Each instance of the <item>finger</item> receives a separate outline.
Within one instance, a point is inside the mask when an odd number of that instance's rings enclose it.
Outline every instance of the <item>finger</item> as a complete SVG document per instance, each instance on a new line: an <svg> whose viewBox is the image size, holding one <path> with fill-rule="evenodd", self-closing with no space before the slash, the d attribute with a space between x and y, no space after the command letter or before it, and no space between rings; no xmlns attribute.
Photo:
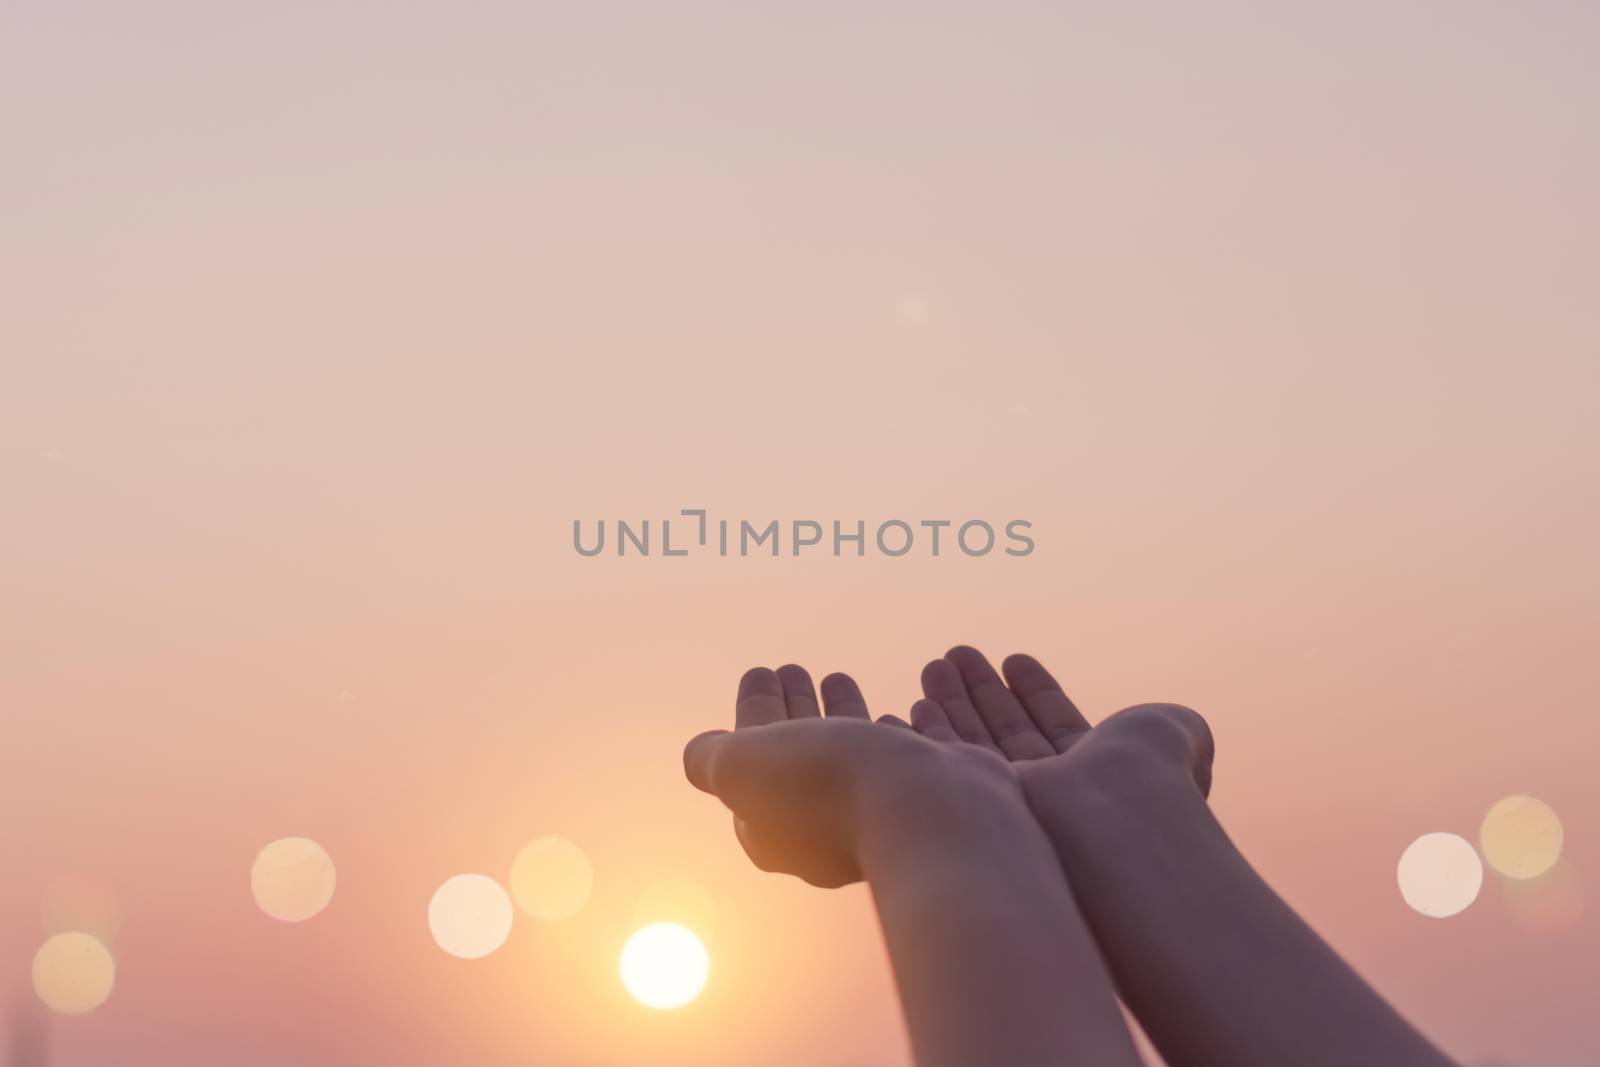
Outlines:
<svg viewBox="0 0 1600 1067"><path fill-rule="evenodd" d="M971 700L958 668L947 660L941 659L929 662L922 671L921 682L925 697L939 704L958 739L999 751Z"/></svg>
<svg viewBox="0 0 1600 1067"><path fill-rule="evenodd" d="M686 774L695 786L717 797L729 808L742 816L754 818L760 816L773 796L782 792L786 783L776 782L789 768L789 757L795 749L781 734L781 725L775 724L772 728L760 730L745 729L708 731L691 740L686 748L684 757Z"/></svg>
<svg viewBox="0 0 1600 1067"><path fill-rule="evenodd" d="M821 685L822 700L826 716L865 719L871 719L867 705L857 683L848 675L841 673L833 673L824 678Z"/></svg>
<svg viewBox="0 0 1600 1067"><path fill-rule="evenodd" d="M1056 751L1040 732L1022 704L1005 684L989 662L978 650L967 646L957 646L946 653L945 659L955 665L961 674L969 696L986 726L991 737L1009 760L1032 759L1055 755Z"/></svg>
<svg viewBox="0 0 1600 1067"><path fill-rule="evenodd" d="M912 727L920 734L934 741L944 743L961 741L943 708L937 701L925 698L914 703L910 712Z"/></svg>
<svg viewBox="0 0 1600 1067"><path fill-rule="evenodd" d="M1067 696L1050 673L1033 657L1016 653L1002 663L1002 671L1012 691L1019 698L1041 734L1057 752L1063 752L1090 729L1090 724Z"/></svg>
<svg viewBox="0 0 1600 1067"><path fill-rule="evenodd" d="M722 740L729 732L724 730L714 730L700 734L689 741L684 750L683 760L686 777L697 788L716 795L715 780L715 764Z"/></svg>
<svg viewBox="0 0 1600 1067"><path fill-rule="evenodd" d="M903 729L912 729L911 724L895 715L890 714L882 716L876 721L878 725L885 725Z"/></svg>
<svg viewBox="0 0 1600 1067"><path fill-rule="evenodd" d="M800 665L790 664L781 667L776 671L782 690L789 719L820 717L815 688L808 672Z"/></svg>
<svg viewBox="0 0 1600 1067"><path fill-rule="evenodd" d="M747 671L740 680L736 708L736 729L782 721L788 717L783 688L777 674L769 668L757 667Z"/></svg>

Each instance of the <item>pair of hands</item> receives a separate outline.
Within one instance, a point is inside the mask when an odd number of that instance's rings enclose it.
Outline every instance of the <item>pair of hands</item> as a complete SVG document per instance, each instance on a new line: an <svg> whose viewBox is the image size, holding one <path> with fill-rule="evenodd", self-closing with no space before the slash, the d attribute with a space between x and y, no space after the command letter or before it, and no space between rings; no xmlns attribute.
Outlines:
<svg viewBox="0 0 1600 1067"><path fill-rule="evenodd" d="M1213 748L1209 730L1199 714L1175 704L1147 704L1126 708L1092 727L1037 659L1013 654L997 671L979 651L961 645L926 665L920 678L924 697L911 706L908 721L889 714L874 723L858 686L847 674L831 674L822 680L820 705L810 675L801 667L753 668L740 679L734 730L705 732L684 749L685 770L693 785L720 798L734 813L736 834L753 863L763 870L793 874L816 886L835 888L862 879L862 840L887 824L901 831L922 816L934 823L957 816L964 797L1021 801L1035 810L1062 803L1078 789L1123 788L1136 783L1209 792Z"/></svg>

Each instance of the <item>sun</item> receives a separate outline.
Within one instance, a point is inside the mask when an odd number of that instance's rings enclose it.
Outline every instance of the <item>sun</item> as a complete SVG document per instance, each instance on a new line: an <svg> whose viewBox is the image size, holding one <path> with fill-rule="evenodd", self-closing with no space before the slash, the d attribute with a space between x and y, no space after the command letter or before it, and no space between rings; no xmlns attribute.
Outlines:
<svg viewBox="0 0 1600 1067"><path fill-rule="evenodd" d="M663 1010L678 1008L694 1000L704 988L709 970L709 957L700 939L686 927L675 923L653 923L638 930L628 941L621 952L620 971L623 984L634 998L648 1007Z"/></svg>

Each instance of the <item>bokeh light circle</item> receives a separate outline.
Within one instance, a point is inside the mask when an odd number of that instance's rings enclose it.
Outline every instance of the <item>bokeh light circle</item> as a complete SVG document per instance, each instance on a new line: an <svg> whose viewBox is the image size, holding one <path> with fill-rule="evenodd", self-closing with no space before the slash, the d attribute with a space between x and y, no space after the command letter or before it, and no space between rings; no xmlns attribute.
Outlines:
<svg viewBox="0 0 1600 1067"><path fill-rule="evenodd" d="M109 951L96 937L82 932L67 932L50 937L37 952L32 965L32 982L39 999L51 1009L62 1014L79 1015L93 1011L107 1000L115 985L115 962Z"/></svg>
<svg viewBox="0 0 1600 1067"><path fill-rule="evenodd" d="M1407 904L1422 915L1438 918L1448 917L1463 911L1476 900L1483 882L1483 866L1474 847L1459 835L1448 833L1428 833L1419 837L1408 846L1399 860L1397 874L1400 891Z"/></svg>
<svg viewBox="0 0 1600 1067"><path fill-rule="evenodd" d="M1564 839L1564 829L1554 810L1544 802L1527 794L1505 797L1490 808L1481 824L1479 838L1485 861L1498 872L1510 878L1521 879L1536 878L1555 866L1560 857Z"/></svg>
<svg viewBox="0 0 1600 1067"><path fill-rule="evenodd" d="M517 904L527 914L542 921L559 921L574 915L586 905L592 893L594 881L593 867L584 851L573 842L559 837L545 837L529 842L516 856L511 867L510 880L511 893Z"/></svg>
<svg viewBox="0 0 1600 1067"><path fill-rule="evenodd" d="M717 909L711 894L700 884L688 878L673 876L654 881L641 893L635 908L635 920L642 925L660 922L675 922L708 937L714 932L717 920Z"/></svg>
<svg viewBox="0 0 1600 1067"><path fill-rule="evenodd" d="M499 883L485 875L468 873L451 877L436 891L428 907L428 925L434 940L445 952L463 959L476 959L490 954L503 945L510 933L513 922L513 906L509 896Z"/></svg>
<svg viewBox="0 0 1600 1067"><path fill-rule="evenodd" d="M335 892L336 872L330 856L317 842L304 837L287 837L272 842L258 853L251 870L251 889L258 907L269 916L285 922L299 922L319 914L330 902Z"/></svg>
<svg viewBox="0 0 1600 1067"><path fill-rule="evenodd" d="M675 923L653 923L637 931L624 946L620 962L621 979L628 992L641 1004L659 1010L678 1008L694 1000L704 988L709 972L709 957L700 939L686 927Z"/></svg>

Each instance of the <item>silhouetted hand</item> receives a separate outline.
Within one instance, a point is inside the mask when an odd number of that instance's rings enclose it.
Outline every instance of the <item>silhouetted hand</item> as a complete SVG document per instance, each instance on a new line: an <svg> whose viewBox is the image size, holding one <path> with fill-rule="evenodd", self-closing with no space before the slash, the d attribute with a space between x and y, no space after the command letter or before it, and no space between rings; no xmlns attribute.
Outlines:
<svg viewBox="0 0 1600 1067"><path fill-rule="evenodd" d="M720 798L734 812L736 833L749 858L761 870L793 874L814 885L830 888L861 880L860 849L863 836L876 830L899 835L914 832L916 815L907 803L920 791L948 795L969 788L1004 790L1021 799L1009 769L990 753L938 745L910 730L874 727L858 686L848 675L834 674L823 679L821 707L808 672L791 664L778 669L752 668L739 681L735 731L712 731L694 738L684 750L685 771L693 785Z"/></svg>
<svg viewBox="0 0 1600 1067"><path fill-rule="evenodd" d="M1031 802L1045 799L1064 789L1080 787L1085 779L1110 782L1132 777L1155 786L1198 789L1203 796L1209 793L1214 746L1209 728L1200 714L1176 704L1142 704L1121 710L1092 727L1047 670L1030 655L1012 655L1002 663L1003 679L978 650L960 645L925 666L921 679L925 697L911 708L911 725L922 736L941 742L975 747L1009 760Z"/></svg>
<svg viewBox="0 0 1600 1067"><path fill-rule="evenodd" d="M940 744L889 716L890 726L874 726L855 681L838 673L823 680L820 708L808 673L796 666L748 671L740 681L735 730L702 734L684 752L685 773L696 786L717 796L734 812L738 839L758 868L793 874L823 888L867 880L889 951L918 1067L1083 1063L1104 1067L1136 1067L1139 1061L1093 941L1072 900L1051 843L1029 808L1011 764L980 745Z"/></svg>
<svg viewBox="0 0 1600 1067"><path fill-rule="evenodd" d="M912 708L913 726L924 736L961 748L997 753L1011 762L1032 814L1046 835L1125 1004L1137 1017L1167 1063L1180 1067L1450 1067L1450 1061L1404 1020L1277 895L1234 846L1207 803L1214 747L1208 726L1197 713L1176 704L1147 704L1126 708L1092 727L1046 670L1030 656L1006 658L1000 676L977 650L958 646L923 670L924 698Z"/></svg>

